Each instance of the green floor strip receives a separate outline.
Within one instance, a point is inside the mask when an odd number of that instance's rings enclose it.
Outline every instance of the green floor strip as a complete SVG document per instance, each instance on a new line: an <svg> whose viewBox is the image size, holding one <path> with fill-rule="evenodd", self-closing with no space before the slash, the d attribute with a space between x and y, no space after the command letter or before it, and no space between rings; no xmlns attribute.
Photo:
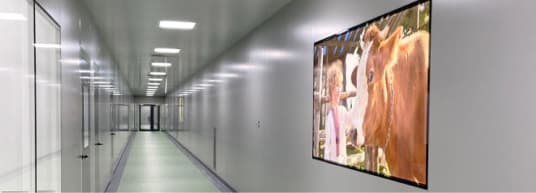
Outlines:
<svg viewBox="0 0 536 193"><path fill-rule="evenodd" d="M182 152L178 150L175 146L163 133L157 132L138 132L132 145L132 148L125 167L124 172L119 185L118 192L219 192L213 184L208 177L203 174Z"/></svg>

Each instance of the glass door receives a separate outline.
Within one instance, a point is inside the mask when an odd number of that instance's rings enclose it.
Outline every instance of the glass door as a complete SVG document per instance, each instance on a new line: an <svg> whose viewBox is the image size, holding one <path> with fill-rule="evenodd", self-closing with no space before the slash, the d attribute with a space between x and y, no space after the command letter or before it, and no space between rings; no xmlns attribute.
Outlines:
<svg viewBox="0 0 536 193"><path fill-rule="evenodd" d="M140 131L159 131L160 129L160 107L157 105L140 105L139 115L140 119L139 118L140 124Z"/></svg>
<svg viewBox="0 0 536 193"><path fill-rule="evenodd" d="M82 80L82 90L83 104L82 108L83 112L83 122L81 134L82 146L79 158L80 158L81 162L81 186L83 192L91 192L91 172L91 161L92 160L88 159L91 151L91 141L93 137L95 127L94 126L95 122L94 118L95 90L93 83L89 80ZM83 70L87 70L88 71L92 69L92 64L89 55L85 49L80 49L80 57L84 62L86 64L91 64L88 66L84 66Z"/></svg>
<svg viewBox="0 0 536 193"><path fill-rule="evenodd" d="M90 190L89 181L90 183L90 164L88 160L89 154L90 132L89 130L91 126L90 115L90 105L91 107L90 100L91 94L89 85L84 84L82 89L83 91L83 114L82 139L83 144L81 152L80 158L82 162L81 174L82 174L81 180L82 186L82 192L89 192Z"/></svg>
<svg viewBox="0 0 536 193"><path fill-rule="evenodd" d="M119 108L118 113L119 111L118 120L119 128L117 128L121 131L128 131L129 129L129 110L128 105L119 105Z"/></svg>

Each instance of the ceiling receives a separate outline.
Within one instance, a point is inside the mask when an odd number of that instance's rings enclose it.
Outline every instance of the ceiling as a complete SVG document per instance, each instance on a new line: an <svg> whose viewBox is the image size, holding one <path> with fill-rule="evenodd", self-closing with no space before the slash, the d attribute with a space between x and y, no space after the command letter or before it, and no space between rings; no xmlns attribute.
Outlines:
<svg viewBox="0 0 536 193"><path fill-rule="evenodd" d="M238 40L244 36L271 16L291 0L83 0L87 6L104 40L111 50L113 57L119 65L120 71L125 78L133 94L139 96L145 95L150 71L168 71L167 77L158 90L155 96L163 96L172 91L190 76L234 44ZM191 21L197 23L195 29L190 31L170 30L159 29L158 25L160 20L172 20ZM153 57L153 50L158 47L173 48L180 48L182 53L166 57ZM151 61L163 61L172 62L173 67L156 69L150 65Z"/></svg>

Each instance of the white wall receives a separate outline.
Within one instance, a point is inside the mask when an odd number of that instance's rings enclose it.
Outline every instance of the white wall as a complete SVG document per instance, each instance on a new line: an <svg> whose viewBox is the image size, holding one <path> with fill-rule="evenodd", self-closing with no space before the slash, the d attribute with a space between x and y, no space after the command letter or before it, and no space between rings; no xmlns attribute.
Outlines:
<svg viewBox="0 0 536 193"><path fill-rule="evenodd" d="M312 139L312 105L313 43L333 33L341 31L406 4L410 0L383 1L361 0L295 0L212 63L180 88L186 88L206 80L225 79L223 83L186 97L186 122L174 129L186 129L179 131L170 131L186 146L207 165L213 166L213 128L217 128L216 172L239 191L414 191L419 189L399 183L311 159ZM472 0L433 0L432 21L431 75L429 141L429 191L536 191L533 175L536 171L536 142L533 138L536 134L532 120L536 94L534 87L536 67L532 58L536 38L530 36L536 32L536 26L531 20L536 1L529 0L507 1ZM237 64L251 66L237 69ZM169 101L180 93L168 96Z"/></svg>

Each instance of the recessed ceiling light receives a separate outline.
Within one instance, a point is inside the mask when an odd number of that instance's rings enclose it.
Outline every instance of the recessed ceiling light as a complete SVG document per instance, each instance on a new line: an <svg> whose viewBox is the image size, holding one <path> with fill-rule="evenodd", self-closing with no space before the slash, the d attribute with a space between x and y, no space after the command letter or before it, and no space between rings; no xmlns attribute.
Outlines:
<svg viewBox="0 0 536 193"><path fill-rule="evenodd" d="M56 49L60 49L61 47L61 45L57 44L47 44L41 43L38 43L34 44L34 47L39 48L45 48Z"/></svg>
<svg viewBox="0 0 536 193"><path fill-rule="evenodd" d="M102 77L93 77L87 76L83 76L79 78L83 79L96 80L102 80L106 78Z"/></svg>
<svg viewBox="0 0 536 193"><path fill-rule="evenodd" d="M151 66L158 67L169 67L173 65L170 63L164 62L166 63L160 62L155 62L151 64L153 65Z"/></svg>
<svg viewBox="0 0 536 193"><path fill-rule="evenodd" d="M22 21L26 21L27 19L24 15L17 13L0 13L0 20L7 20Z"/></svg>
<svg viewBox="0 0 536 193"><path fill-rule="evenodd" d="M161 78L150 78L147 80L151 81L160 82L158 81L163 81L163 79Z"/></svg>
<svg viewBox="0 0 536 193"><path fill-rule="evenodd" d="M111 84L111 82L99 81L96 81L94 82L91 83L98 85L96 84Z"/></svg>
<svg viewBox="0 0 536 193"><path fill-rule="evenodd" d="M176 54L180 53L181 50L180 49L172 48L155 48L154 51L155 53L166 54Z"/></svg>
<svg viewBox="0 0 536 193"><path fill-rule="evenodd" d="M165 29L170 29L187 30L191 30L195 28L196 24L195 22L181 21L162 20L162 21L159 22L159 27Z"/></svg>
<svg viewBox="0 0 536 193"><path fill-rule="evenodd" d="M164 72L150 72L150 75L155 76L164 76L167 74Z"/></svg>
<svg viewBox="0 0 536 193"><path fill-rule="evenodd" d="M92 74L96 72L93 70L79 70L80 73L87 73Z"/></svg>

